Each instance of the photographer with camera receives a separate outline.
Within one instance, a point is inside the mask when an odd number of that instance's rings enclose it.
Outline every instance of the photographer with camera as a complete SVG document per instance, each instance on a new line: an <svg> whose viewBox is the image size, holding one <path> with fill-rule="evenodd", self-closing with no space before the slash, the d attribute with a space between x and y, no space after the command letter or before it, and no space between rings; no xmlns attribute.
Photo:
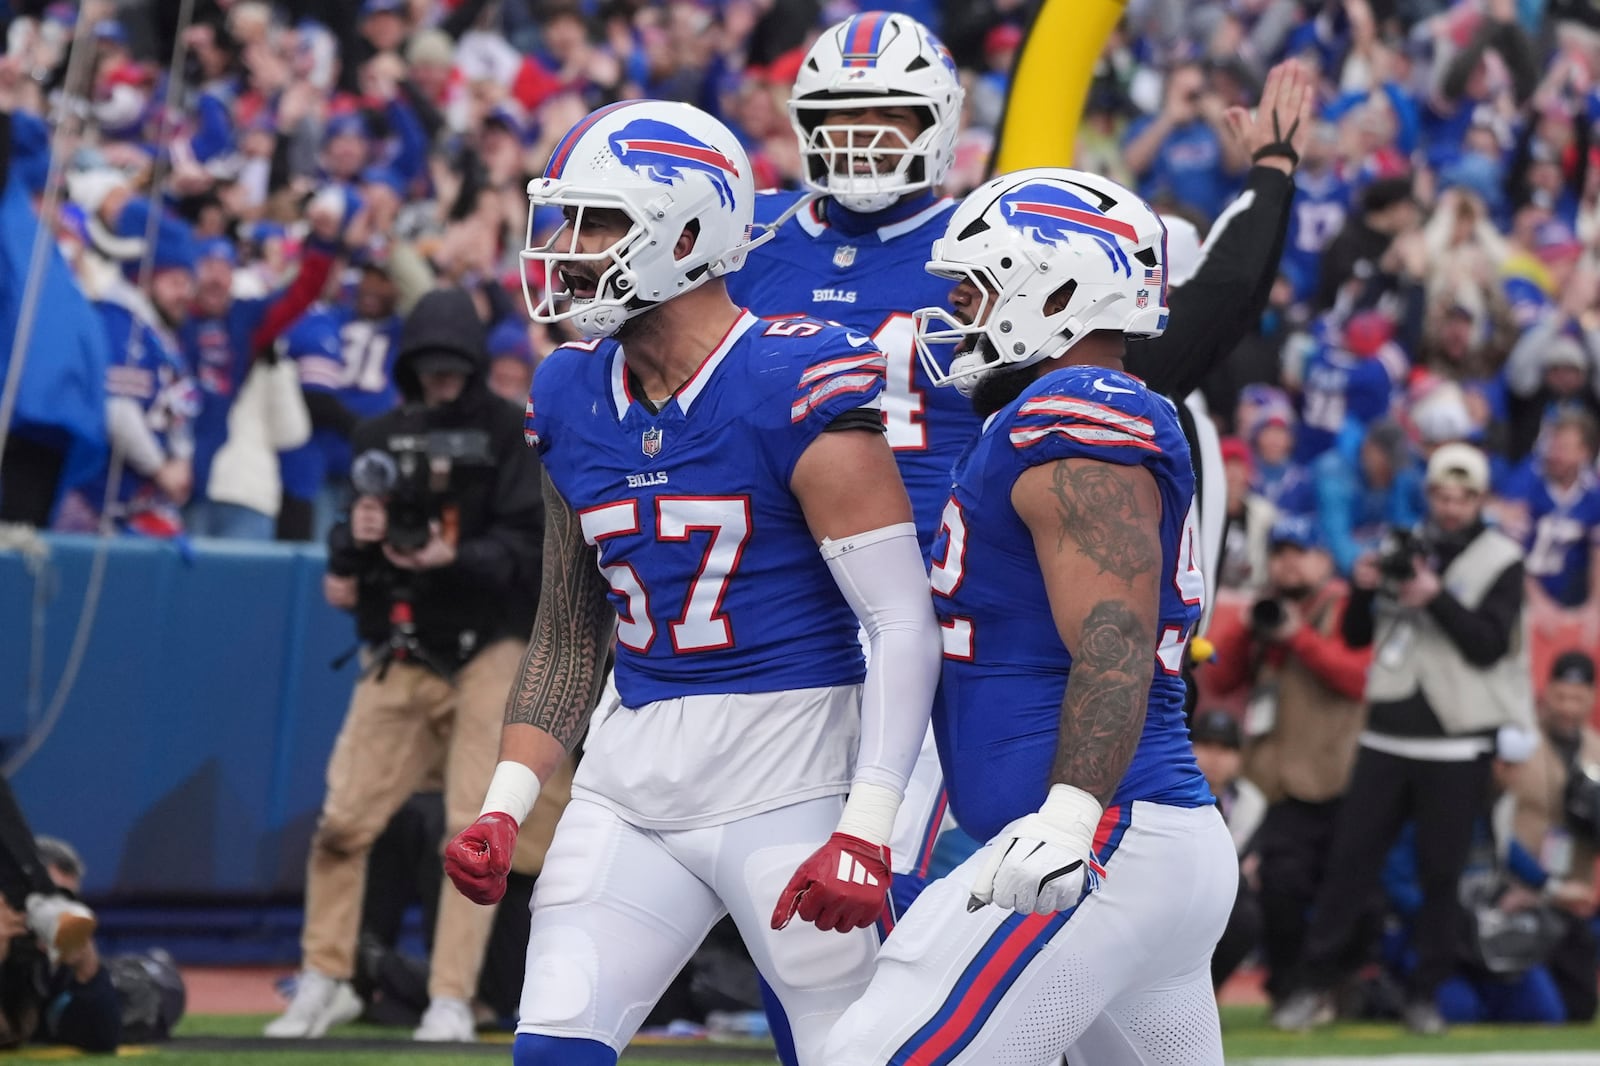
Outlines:
<svg viewBox="0 0 1600 1066"><path fill-rule="evenodd" d="M265 1029L269 1037L315 1037L360 1013L360 1003L348 982L354 971L368 851L393 814L441 762L445 772L446 839L468 825L478 814L496 759L502 715L538 603L543 518L537 457L523 442L521 410L488 391L486 334L470 295L457 288L425 294L404 323L393 372L404 406L358 425L352 437L354 500L348 520L331 530L325 593L331 604L355 613L365 666L327 768L328 789L308 862L302 972L288 1010ZM420 1040L471 1040L475 1030L470 1005L495 911L469 902L446 883L441 887L429 982L430 1004L414 1037Z"/></svg>
<svg viewBox="0 0 1600 1066"><path fill-rule="evenodd" d="M1217 660L1206 668L1213 689L1221 698L1248 687L1250 692L1246 722L1245 775L1263 791L1269 805L1255 842L1268 994L1278 1003L1284 998L1305 936L1307 913L1323 876L1333 829L1355 758L1357 739L1365 719L1363 696L1371 649L1349 647L1340 630L1350 591L1334 573L1332 557L1319 538L1315 521L1307 515L1280 518L1267 534L1265 582L1250 610L1242 615L1218 615L1211 632Z"/></svg>
<svg viewBox="0 0 1600 1066"><path fill-rule="evenodd" d="M1506 785L1514 800L1512 830L1515 840L1535 861L1538 869L1516 872L1545 900L1554 905L1562 916L1565 933L1547 962L1565 1006L1567 1021L1590 1021L1596 1013L1597 944L1590 923L1596 912L1595 862L1600 850L1600 734L1588 724L1596 700L1596 667L1593 658L1578 650L1557 656L1538 708L1538 735L1530 756L1514 768Z"/></svg>
<svg viewBox="0 0 1600 1066"><path fill-rule="evenodd" d="M1515 541L1484 523L1482 511L1489 484L1489 464L1481 450L1456 442L1435 450L1426 470L1427 519L1417 535L1397 530L1381 553L1363 555L1353 567L1353 592L1341 626L1348 645L1376 649L1367 682L1368 720L1351 774L1350 801L1340 808L1324 879L1313 908L1296 992L1272 1016L1279 1029L1302 1030L1333 1020L1333 991L1363 960L1360 930L1385 856L1408 818L1416 824L1418 878L1424 896L1415 931L1417 965L1410 976L1404 1022L1416 1034L1439 1034L1445 1029L1434 994L1453 969L1461 911L1458 889L1477 821L1486 811L1496 733L1504 725L1532 726L1530 667L1523 622L1523 552Z"/></svg>

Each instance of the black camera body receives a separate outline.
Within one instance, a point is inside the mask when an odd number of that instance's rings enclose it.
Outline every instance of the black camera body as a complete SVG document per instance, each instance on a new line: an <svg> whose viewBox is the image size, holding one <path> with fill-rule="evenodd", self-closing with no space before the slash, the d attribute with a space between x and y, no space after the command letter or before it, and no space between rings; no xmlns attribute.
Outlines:
<svg viewBox="0 0 1600 1066"><path fill-rule="evenodd" d="M1377 564L1383 583L1387 586L1395 586L1411 580L1416 574L1416 556L1426 554L1425 544L1415 532L1409 529L1397 528L1389 531L1377 560Z"/></svg>
<svg viewBox="0 0 1600 1066"><path fill-rule="evenodd" d="M1575 759L1568 766L1568 779L1563 798L1564 820L1570 832L1594 844L1600 844L1600 765Z"/></svg>
<svg viewBox="0 0 1600 1066"><path fill-rule="evenodd" d="M436 430L392 435L384 448L368 449L352 462L351 480L358 493L383 498L386 512L385 542L397 552L417 552L429 542L432 522L444 519L451 493L453 474L458 467L491 465L492 461L488 434L481 430Z"/></svg>
<svg viewBox="0 0 1600 1066"><path fill-rule="evenodd" d="M1253 604L1250 611L1250 626L1253 633L1258 636L1269 634L1277 630L1286 622L1288 614L1283 602L1276 598L1261 598Z"/></svg>

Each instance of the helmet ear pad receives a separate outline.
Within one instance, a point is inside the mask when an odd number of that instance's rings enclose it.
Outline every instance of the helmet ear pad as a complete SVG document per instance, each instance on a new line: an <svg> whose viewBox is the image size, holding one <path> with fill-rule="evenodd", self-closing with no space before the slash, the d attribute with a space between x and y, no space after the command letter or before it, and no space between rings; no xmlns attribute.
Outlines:
<svg viewBox="0 0 1600 1066"><path fill-rule="evenodd" d="M1071 299L1077 288L1077 283L1075 279L1069 279L1052 293L1045 301L1044 312L1047 317L1052 317L1062 312L1070 305Z"/></svg>

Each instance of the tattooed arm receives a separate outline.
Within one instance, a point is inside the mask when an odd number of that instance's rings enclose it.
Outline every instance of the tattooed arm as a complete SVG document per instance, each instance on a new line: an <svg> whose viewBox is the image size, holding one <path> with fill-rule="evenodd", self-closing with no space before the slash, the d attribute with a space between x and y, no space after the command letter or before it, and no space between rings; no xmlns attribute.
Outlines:
<svg viewBox="0 0 1600 1066"><path fill-rule="evenodd" d="M597 567L594 549L585 542L577 518L544 473L543 489L546 511L542 593L533 631L506 708L499 759L518 761L531 768L541 781L548 780L567 753L574 749L585 729L603 681L601 666L616 618L607 598L607 586Z"/></svg>
<svg viewBox="0 0 1600 1066"><path fill-rule="evenodd" d="M1013 487L1012 504L1031 531L1057 628L1074 661L1061 708L1060 733L1050 783L1071 785L1108 804L1129 764L1143 728L1155 659L1162 557L1159 534L1161 504L1154 478L1144 468L1073 458L1030 468Z"/></svg>
<svg viewBox="0 0 1600 1066"><path fill-rule="evenodd" d="M1097 883L1091 876L1095 831L1131 760L1142 731L1153 670L1160 587L1159 497L1153 478L1144 468L1071 457L1032 467L1013 485L1011 501L1031 533L1056 626L1073 659L1060 713L1059 739L1045 797L1038 810L1015 820L991 840L988 857L971 884L968 911L992 904L1021 913L1052 914L1074 906Z"/></svg>
<svg viewBox="0 0 1600 1066"><path fill-rule="evenodd" d="M447 842L442 855L445 872L465 898L484 905L495 904L504 896L519 829L546 783L578 741L591 714L600 686L602 656L616 620L592 550L583 539L577 518L545 473L541 474L546 518L543 565L543 591L531 638L507 706L501 740L500 755L478 819Z"/></svg>

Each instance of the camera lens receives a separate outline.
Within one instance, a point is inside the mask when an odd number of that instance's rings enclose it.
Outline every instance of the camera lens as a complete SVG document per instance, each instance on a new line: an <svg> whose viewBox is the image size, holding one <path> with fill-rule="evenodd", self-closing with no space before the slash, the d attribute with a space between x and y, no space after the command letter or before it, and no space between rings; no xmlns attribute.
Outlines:
<svg viewBox="0 0 1600 1066"><path fill-rule="evenodd" d="M1258 601L1251 607L1251 626L1258 631L1270 631L1276 629L1283 624L1287 616L1285 609L1278 599L1263 599Z"/></svg>

